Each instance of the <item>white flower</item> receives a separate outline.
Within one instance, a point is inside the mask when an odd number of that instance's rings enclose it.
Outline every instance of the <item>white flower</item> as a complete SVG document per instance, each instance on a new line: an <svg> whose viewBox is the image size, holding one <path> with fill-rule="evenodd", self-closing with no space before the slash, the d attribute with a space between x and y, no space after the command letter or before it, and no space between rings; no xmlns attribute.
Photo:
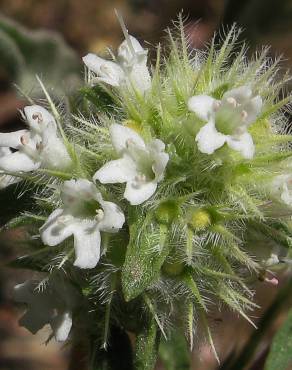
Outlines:
<svg viewBox="0 0 292 370"><path fill-rule="evenodd" d="M221 101L206 95L200 95L191 97L188 102L189 110L194 112L202 120L208 122L200 130L196 137L199 149L202 153L211 154L217 149L221 147L226 143L232 149L240 152L244 158L250 159L253 157L255 149L252 137L248 132L248 128L256 119L262 108L262 100L260 96L253 96L252 91L249 86L243 86L226 92L223 96Z"/></svg>
<svg viewBox="0 0 292 370"><path fill-rule="evenodd" d="M115 87L125 86L123 85L132 86L143 93L149 89L151 85L151 79L147 65L147 50L143 49L137 39L132 36L128 35L126 39L119 47L117 57L115 62L106 60L94 54L90 53L83 57L83 61L90 71L95 72L97 81L106 83Z"/></svg>
<svg viewBox="0 0 292 370"><path fill-rule="evenodd" d="M101 195L93 183L84 179L65 181L61 190L61 196L63 203L63 207L59 208L52 212L45 224L40 228L41 237L44 243L50 246L54 246L59 244L72 235L74 236L75 260L74 265L83 268L94 268L97 264L100 258L101 231L105 232L114 233L118 231L123 225L125 221L124 214L115 203L104 201Z"/></svg>
<svg viewBox="0 0 292 370"><path fill-rule="evenodd" d="M165 151L165 146L163 142L157 139L153 140L146 145L142 138L133 130L124 126L117 124L113 124L110 129L112 144L117 153L121 158L107 163L94 174L94 180L98 180L102 183L126 183L126 188L123 196L133 205L137 205L142 203L151 197L156 191L158 182L162 180L164 175L165 169L169 159L169 155Z"/></svg>
<svg viewBox="0 0 292 370"><path fill-rule="evenodd" d="M0 189L3 189L12 184L17 183L21 181L21 178L13 176L2 174L1 176L1 170L0 173ZM11 149L7 147L0 147L0 158L12 153Z"/></svg>
<svg viewBox="0 0 292 370"><path fill-rule="evenodd" d="M272 191L275 195L280 196L281 200L286 204L290 206L292 206L292 175L287 174L283 174L283 175L276 176L273 182L272 183Z"/></svg>
<svg viewBox="0 0 292 370"><path fill-rule="evenodd" d="M47 283L45 288L40 287L39 281L29 280L14 287L14 301L21 303L26 303L28 307L26 312L19 321L19 324L27 329L34 334L41 329L48 323L51 327L54 335L57 341L64 341L68 338L72 325L72 311L75 305L76 306L79 299L78 293L74 287L63 281L56 281L52 282L51 280Z"/></svg>
<svg viewBox="0 0 292 370"><path fill-rule="evenodd" d="M24 113L30 130L20 130L15 132L5 133L0 133L0 147L2 151L0 155L0 170L11 172L27 172L35 170L42 167L53 169L64 169L70 166L71 160L63 143L58 136L56 123L53 117L47 110L40 106L36 105L24 107ZM10 150L15 148L15 151Z"/></svg>

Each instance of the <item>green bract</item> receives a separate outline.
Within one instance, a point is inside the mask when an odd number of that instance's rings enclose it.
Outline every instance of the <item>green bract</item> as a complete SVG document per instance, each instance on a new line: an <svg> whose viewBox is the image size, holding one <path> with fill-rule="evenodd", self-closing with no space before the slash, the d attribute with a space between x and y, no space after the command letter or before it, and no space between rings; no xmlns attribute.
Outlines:
<svg viewBox="0 0 292 370"><path fill-rule="evenodd" d="M71 337L82 330L94 344L93 348L105 347L114 326L138 335L135 362L138 369L153 369L160 335L167 337L172 328L184 331L192 348L194 332L198 321L216 354L208 322L208 313L223 305L250 320L248 315L256 305L253 299L252 285L258 278L273 283L269 270L280 261L270 255L288 255L291 242L291 196L289 192L290 158L292 154L290 143L292 136L285 134L286 121L284 110L291 97L279 98L289 76L278 76L278 63L268 59L266 49L248 61L245 44L238 48L237 41L239 33L234 26L219 47L214 41L203 51L190 49L180 21L177 29L169 33L169 45L164 50L158 45L156 64L151 67L147 59L147 52L138 41L127 33L114 61L108 61L91 54L83 59L89 69L85 87L79 91L80 99L71 114L64 115L53 103L45 87L41 84L48 101L48 107L58 127L58 140L62 140L65 153L70 156L70 170L66 171L57 160L53 168L38 167L32 172L3 171L8 175L35 185L34 207L9 223L14 226L33 223L37 230L44 225L31 253L14 262L14 266L28 267L48 273L47 280L60 273L85 296L72 311L73 322ZM90 212L70 212L70 201L85 210L90 201ZM101 257L93 244L101 237ZM77 263L74 254L74 239L76 253L82 254L82 263ZM68 188L66 202L59 197ZM78 184L86 184L70 193Z"/></svg>

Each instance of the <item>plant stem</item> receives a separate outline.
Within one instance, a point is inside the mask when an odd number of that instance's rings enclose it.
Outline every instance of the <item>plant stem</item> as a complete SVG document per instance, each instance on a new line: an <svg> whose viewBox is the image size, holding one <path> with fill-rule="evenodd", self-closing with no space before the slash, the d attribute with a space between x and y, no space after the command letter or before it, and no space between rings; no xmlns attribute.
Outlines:
<svg viewBox="0 0 292 370"><path fill-rule="evenodd" d="M155 318L152 316L149 320L145 325L143 329L137 337L136 341L135 356L134 360L135 370L154 370L158 354L158 350L160 339L160 331L156 322Z"/></svg>

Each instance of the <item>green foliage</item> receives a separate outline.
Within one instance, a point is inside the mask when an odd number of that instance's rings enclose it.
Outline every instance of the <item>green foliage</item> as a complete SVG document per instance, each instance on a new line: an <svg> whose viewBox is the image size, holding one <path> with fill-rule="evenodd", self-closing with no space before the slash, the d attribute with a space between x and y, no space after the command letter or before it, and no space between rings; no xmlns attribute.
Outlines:
<svg viewBox="0 0 292 370"><path fill-rule="evenodd" d="M292 363L292 310L290 310L287 318L280 329L276 334L273 340L271 349L265 365L265 370L277 370L281 369L286 370Z"/></svg>
<svg viewBox="0 0 292 370"><path fill-rule="evenodd" d="M35 75L40 75L47 86L54 89L55 96L60 96L66 90L71 93L80 83L80 73L81 65L76 54L64 41L59 35L47 30L39 31L30 31L18 24L2 16L0 19L0 68L8 75L9 79L17 83L22 90L28 92L34 96L38 96L39 92L33 91L32 88L35 87Z"/></svg>

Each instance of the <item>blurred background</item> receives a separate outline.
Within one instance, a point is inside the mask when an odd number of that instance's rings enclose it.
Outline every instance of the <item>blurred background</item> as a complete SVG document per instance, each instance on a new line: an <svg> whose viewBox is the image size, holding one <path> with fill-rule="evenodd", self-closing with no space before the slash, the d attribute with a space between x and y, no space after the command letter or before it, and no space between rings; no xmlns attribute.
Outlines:
<svg viewBox="0 0 292 370"><path fill-rule="evenodd" d="M117 48L123 37L113 9L117 8L123 16L131 34L141 40L146 40L150 48L165 37L165 28L171 25L181 10L187 19L186 30L191 39L192 47L203 48L205 43L209 41L215 31L224 34L224 30L235 22L243 29L242 38L248 41L251 51L261 49L262 45L271 45L270 55L274 57L284 54L283 68L289 68L292 62L292 0L109 0L0 0L0 131L10 131L22 126L18 110L26 104L25 100L19 98L13 85L15 82L23 92L36 97L39 93L35 79L35 74L39 74L56 96L61 98L81 85L84 71L80 58L89 51L104 54L107 47ZM44 344L49 332L46 328L35 337L18 326L17 321L20 313L11 302L12 286L32 276L31 272L17 272L3 266L17 255L23 252L20 241L23 235L23 230L16 232L3 232L0 237L0 370L61 370L70 369L83 370L81 365L75 359L75 350L66 349L59 351L60 346L52 340L46 347ZM249 351L249 360L242 358L238 361L237 369L261 370L274 333L286 316L289 302L283 303L278 293L287 281L287 273L280 276L278 288L259 282L256 292L256 301L262 307L254 313L254 319L266 327L259 341L250 325L229 313L221 313L219 317L214 317L212 327L220 358L224 361L233 353L241 354L242 347ZM200 370L219 369L208 347L198 343L193 354L193 369ZM276 314L276 320L271 324L258 320L266 314L270 317ZM261 344L253 347L254 340ZM12 193L11 202L16 201ZM162 362L157 368L163 369ZM190 369L187 364L183 369ZM166 354L170 357L177 354Z"/></svg>

